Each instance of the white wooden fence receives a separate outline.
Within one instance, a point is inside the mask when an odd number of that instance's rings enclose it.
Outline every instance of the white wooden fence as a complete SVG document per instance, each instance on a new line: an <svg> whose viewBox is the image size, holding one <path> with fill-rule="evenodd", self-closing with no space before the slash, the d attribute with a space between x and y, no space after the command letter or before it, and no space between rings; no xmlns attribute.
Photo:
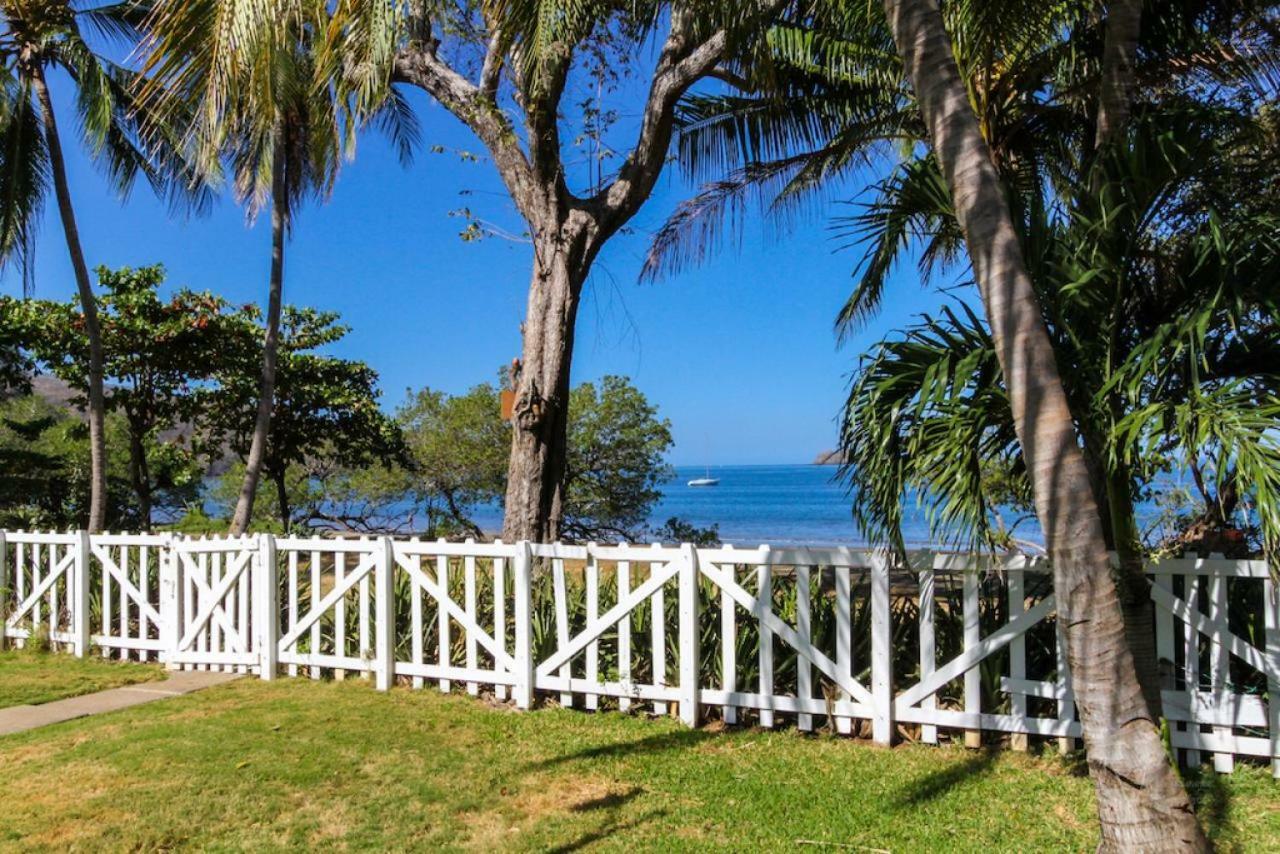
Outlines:
<svg viewBox="0 0 1280 854"><path fill-rule="evenodd" d="M272 679L280 675L372 678L383 691L397 680L477 693L483 688L526 709L542 693L566 706L636 708L677 715L690 726L714 714L730 724L825 726L846 734L868 730L873 740L961 738L971 746L996 733L1023 750L1031 738L1055 739L1064 751L1080 736L1047 566L1039 560L917 552L901 567L879 552L840 548L718 548L427 542L384 537L355 540L267 536L192 539L166 535L0 532L0 606L4 635L21 646L37 635L76 654L163 661L171 668L230 669ZM1280 599L1265 562L1186 558L1152 565L1154 622L1172 744L1190 766L1208 754L1216 770L1229 772L1238 756L1266 760L1280 777Z"/></svg>

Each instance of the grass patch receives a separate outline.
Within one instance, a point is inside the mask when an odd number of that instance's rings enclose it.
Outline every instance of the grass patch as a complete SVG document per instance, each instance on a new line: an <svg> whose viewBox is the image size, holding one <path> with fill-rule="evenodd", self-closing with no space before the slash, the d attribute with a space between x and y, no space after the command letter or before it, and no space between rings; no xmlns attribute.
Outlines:
<svg viewBox="0 0 1280 854"><path fill-rule="evenodd" d="M116 687L164 678L164 671L157 665L113 661L97 657L78 659L68 655L22 650L0 651L0 708L29 704L39 704Z"/></svg>
<svg viewBox="0 0 1280 854"><path fill-rule="evenodd" d="M1058 758L918 746L883 749L847 740L779 732L683 730L676 722L550 709L524 715L461 696L400 689L381 696L360 679L337 683L288 680L266 683L248 679L195 694L0 739L0 845L28 849L287 848L579 848L796 848L799 840L889 850L1086 850L1096 846L1091 784ZM1265 849L1280 843L1280 797L1262 769L1242 768L1232 777L1197 783L1215 836L1229 845Z"/></svg>

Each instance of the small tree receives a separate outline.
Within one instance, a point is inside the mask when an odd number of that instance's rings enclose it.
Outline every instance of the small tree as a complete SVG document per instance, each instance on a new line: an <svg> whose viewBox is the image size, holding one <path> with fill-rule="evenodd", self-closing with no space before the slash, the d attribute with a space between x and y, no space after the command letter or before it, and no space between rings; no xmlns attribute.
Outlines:
<svg viewBox="0 0 1280 854"><path fill-rule="evenodd" d="M282 312L282 326L276 368L276 391L263 468L267 481L275 487L276 509L286 531L295 521L289 481L292 468L333 464L350 467L394 463L404 458L399 428L378 407L377 373L363 363L320 354L315 351L343 338L350 329L338 323L338 314L288 306ZM237 334L227 338L226 346L235 350L230 365L218 374L219 386L213 395L210 424L219 426L219 435L242 461L249 455L257 423L258 377L262 344L252 312Z"/></svg>
<svg viewBox="0 0 1280 854"><path fill-rule="evenodd" d="M243 320L243 313L215 295L178 289L167 301L158 294L165 275L160 265L136 269L96 270L103 295L98 299L99 323L105 355L104 374L110 390L107 408L122 414L127 436L129 481L136 495L138 524L150 527L157 490L189 487L200 476L199 459L207 449L201 442L207 386L227 356L226 341ZM24 341L40 363L78 392L81 406L87 397L87 365L91 355L78 302L30 301L13 305L14 314L23 318Z"/></svg>

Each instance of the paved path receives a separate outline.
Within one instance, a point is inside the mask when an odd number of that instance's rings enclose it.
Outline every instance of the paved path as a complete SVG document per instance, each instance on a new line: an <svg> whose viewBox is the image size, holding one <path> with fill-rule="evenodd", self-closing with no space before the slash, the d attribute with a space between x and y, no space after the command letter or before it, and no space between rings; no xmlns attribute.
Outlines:
<svg viewBox="0 0 1280 854"><path fill-rule="evenodd" d="M189 693L239 678L241 674L233 673L194 671L171 671L165 681L136 684L37 705L24 705L0 709L0 736L16 733L55 723L117 710Z"/></svg>

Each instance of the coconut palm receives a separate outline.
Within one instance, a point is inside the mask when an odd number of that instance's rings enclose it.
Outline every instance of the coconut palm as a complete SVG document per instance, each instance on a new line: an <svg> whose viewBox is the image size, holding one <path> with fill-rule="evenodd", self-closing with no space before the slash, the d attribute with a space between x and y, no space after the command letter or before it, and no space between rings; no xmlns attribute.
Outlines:
<svg viewBox="0 0 1280 854"><path fill-rule="evenodd" d="M157 4L148 21L153 36L144 68L151 74L143 92L161 114L190 116L186 131L196 165L213 180L229 169L236 199L244 205L251 220L269 206L271 215L271 260L258 407L242 485L230 529L233 534L243 533L248 525L267 450L273 406L283 290L286 243L299 205L308 198L327 198L343 158L353 155L358 118L338 94L339 82L326 72L344 74L343 68L325 70L318 50L330 19L323 3L248 3L170 0ZM382 123L406 159L417 134L413 118L400 98L387 97L369 117Z"/></svg>
<svg viewBox="0 0 1280 854"><path fill-rule="evenodd" d="M0 262L18 261L24 268L24 289L30 294L30 254L43 205L52 186L80 300L90 350L87 411L90 437L91 489L88 530L100 531L106 514L105 394L103 384L103 354L95 299L81 242L66 171L64 152L49 77L63 75L74 85L82 143L118 192L126 194L140 173L161 193L192 191L187 200L199 200L199 185L191 183L164 124L157 123L145 144L138 132L143 113L132 89L138 75L101 54L87 41L86 32L127 48L137 42L146 6L140 3L84 4L67 0L15 0L0 3L3 30L0 34L0 249Z"/></svg>

